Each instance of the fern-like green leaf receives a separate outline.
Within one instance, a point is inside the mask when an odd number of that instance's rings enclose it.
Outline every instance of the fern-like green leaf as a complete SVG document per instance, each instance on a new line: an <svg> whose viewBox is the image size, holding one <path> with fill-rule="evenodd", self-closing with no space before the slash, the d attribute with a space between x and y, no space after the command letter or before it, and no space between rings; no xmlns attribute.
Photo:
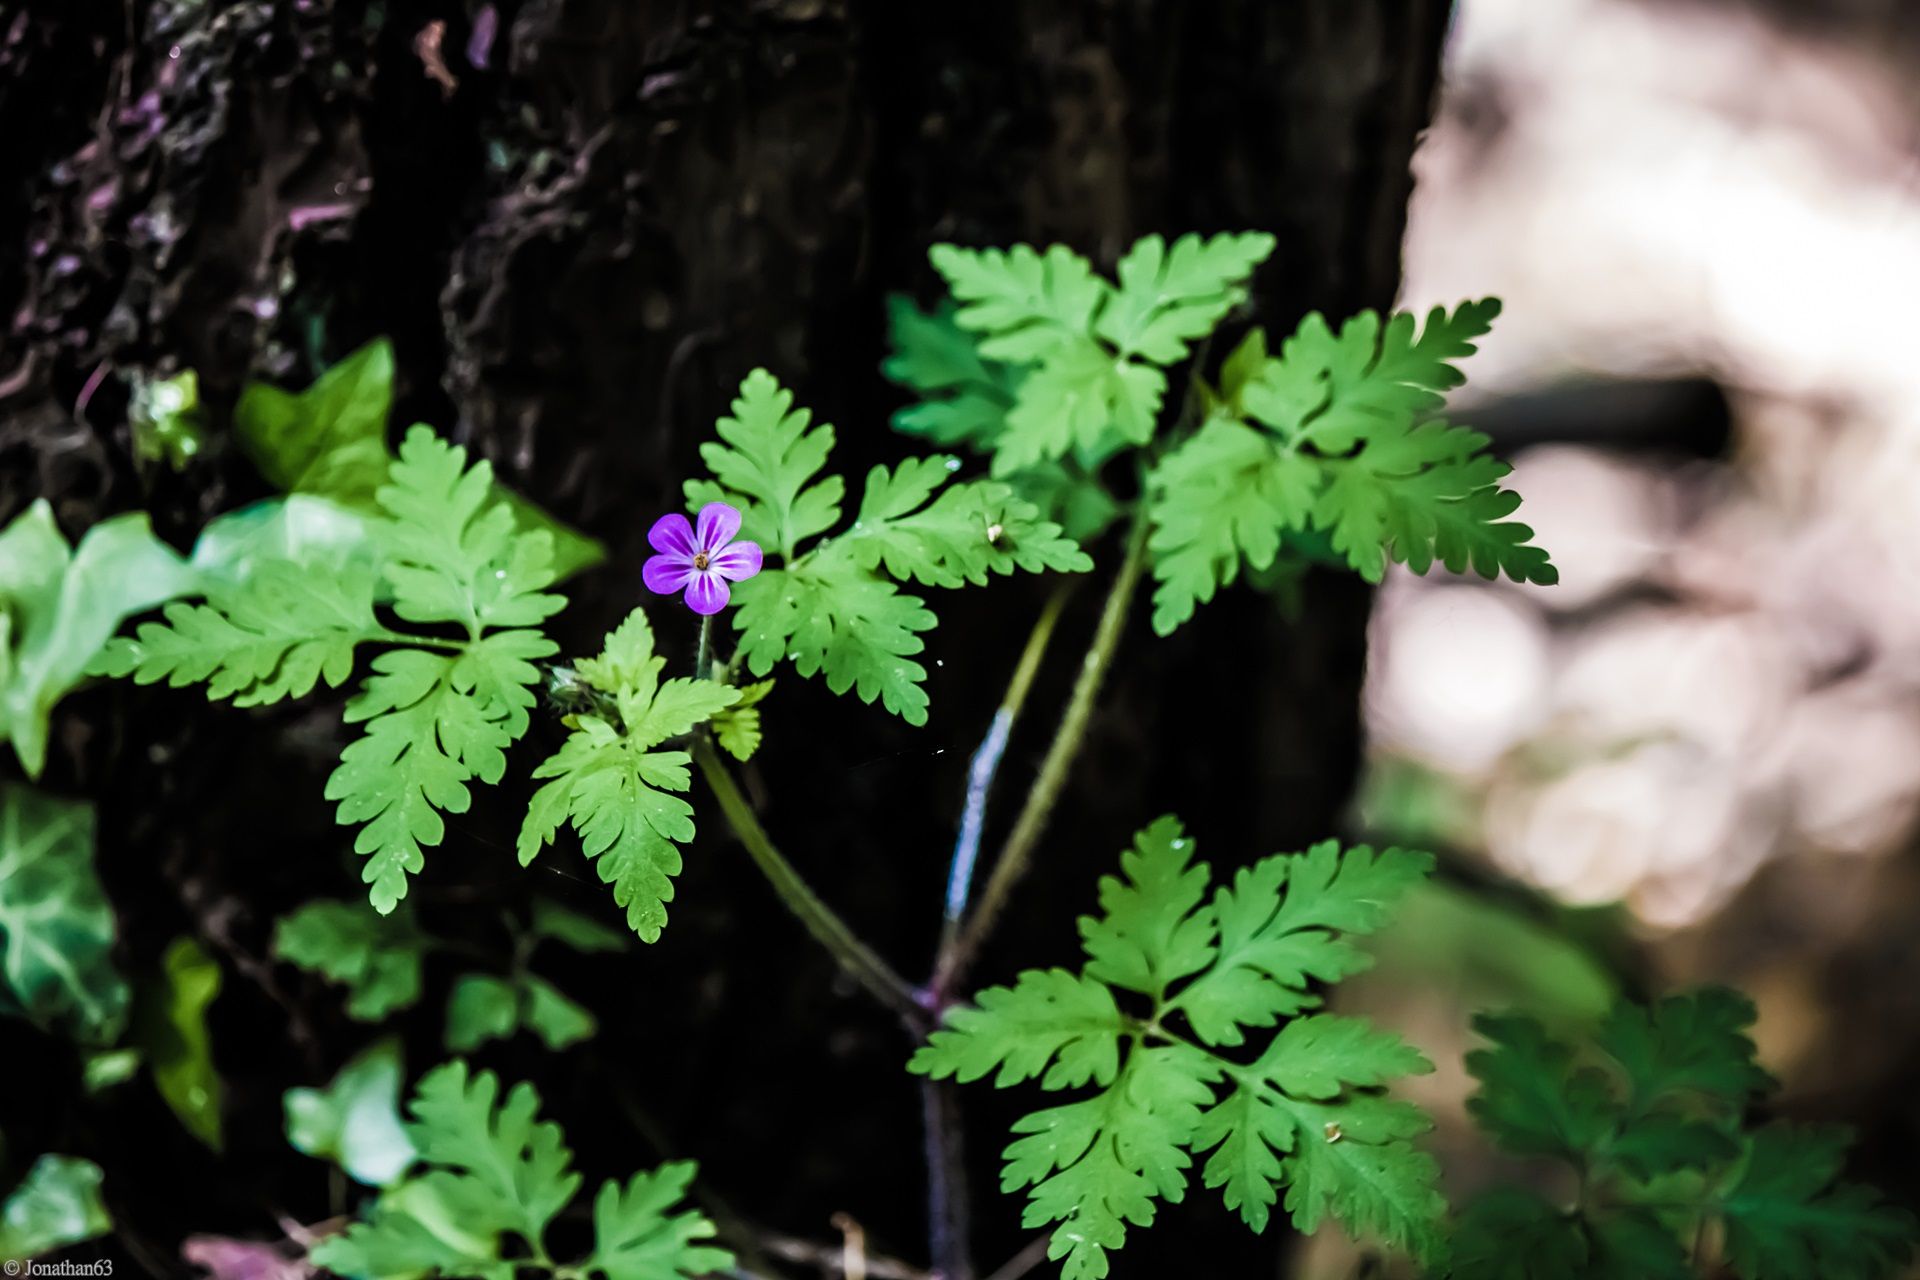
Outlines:
<svg viewBox="0 0 1920 1280"><path fill-rule="evenodd" d="M563 746L533 772L536 778L551 779L534 795L518 839L518 859L526 866L568 821L581 836L583 849L626 912L629 925L644 941L656 941L666 922L666 907L682 862L678 847L693 838L692 807L676 793L689 789L688 752L655 750L739 701L739 690L712 681L687 679L659 680L665 660L654 652L652 632L643 611L635 610L608 638L602 655L575 665L580 680L610 698L618 714L617 723L595 715L578 715Z"/></svg>
<svg viewBox="0 0 1920 1280"><path fill-rule="evenodd" d="M1178 238L1169 249L1162 236L1150 235L1138 240L1116 266L1118 289L1100 316L1096 332L1125 354L1138 354L1161 366L1187 357L1192 342L1210 333L1230 309L1246 298L1246 279L1273 250L1276 240L1267 233L1221 234L1207 239L1193 233Z"/></svg>
<svg viewBox="0 0 1920 1280"><path fill-rule="evenodd" d="M838 519L845 486L840 476L819 477L834 444L834 430L829 424L812 424L810 411L794 407L794 396L764 369L755 369L744 379L730 415L715 424L720 440L701 445L701 454L715 482L689 481L686 487L688 499L697 507L718 499L737 505L743 516L740 536L791 559L802 541L828 530Z"/></svg>
<svg viewBox="0 0 1920 1280"><path fill-rule="evenodd" d="M348 988L347 1014L357 1020L375 1022L416 1003L421 995L423 959L432 948L432 939L417 927L409 911L402 909L383 917L363 902L313 901L279 920L272 948L277 957Z"/></svg>

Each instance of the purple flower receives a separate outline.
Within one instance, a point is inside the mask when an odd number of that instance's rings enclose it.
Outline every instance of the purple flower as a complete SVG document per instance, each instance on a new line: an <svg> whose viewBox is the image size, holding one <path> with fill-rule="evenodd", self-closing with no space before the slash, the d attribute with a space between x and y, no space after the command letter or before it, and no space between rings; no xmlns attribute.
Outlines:
<svg viewBox="0 0 1920 1280"><path fill-rule="evenodd" d="M643 567L643 580L649 589L664 596L684 590L684 601L696 614L713 615L728 605L730 594L729 581L743 581L758 574L764 560L760 546L750 541L733 541L742 521L739 511L727 503L713 502L699 510L696 529L685 516L675 513L662 516L649 530L648 540L658 554L649 558Z"/></svg>

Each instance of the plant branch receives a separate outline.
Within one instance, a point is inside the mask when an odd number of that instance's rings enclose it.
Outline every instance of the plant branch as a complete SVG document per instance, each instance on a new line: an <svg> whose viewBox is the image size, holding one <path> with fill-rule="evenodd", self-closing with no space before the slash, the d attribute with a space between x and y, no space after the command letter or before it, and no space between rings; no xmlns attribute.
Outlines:
<svg viewBox="0 0 1920 1280"><path fill-rule="evenodd" d="M1020 715L1064 605L1076 582L1068 577L1056 587L1033 626L1007 688L986 735L970 760L966 795L950 868L942 929L934 972L948 968L951 953L959 941L961 926L969 900L983 831L988 798L1013 728Z"/></svg>
<svg viewBox="0 0 1920 1280"><path fill-rule="evenodd" d="M1124 559L1114 579L1062 719L1045 756L1034 785L997 860L978 903L930 987L939 1000L949 996L993 928L1011 890L1025 872L1085 738L1094 703L1116 651L1132 599L1144 567L1148 521L1143 503L1134 513Z"/></svg>
<svg viewBox="0 0 1920 1280"><path fill-rule="evenodd" d="M1031 1242L1011 1259L989 1276L987 1280L1019 1280L1044 1262L1048 1256L1051 1236L1043 1234Z"/></svg>
<svg viewBox="0 0 1920 1280"><path fill-rule="evenodd" d="M817 896L772 842L711 742L703 737L694 743L694 758L733 830L781 900L851 977L882 1003L899 1014L917 1034L924 1025L924 1012L908 985Z"/></svg>
<svg viewBox="0 0 1920 1280"><path fill-rule="evenodd" d="M973 1280L974 1274L970 1248L970 1218L962 1128L955 1092L950 1082L924 1078L920 1081L925 1157L928 1174L929 1241L933 1272L942 1280Z"/></svg>

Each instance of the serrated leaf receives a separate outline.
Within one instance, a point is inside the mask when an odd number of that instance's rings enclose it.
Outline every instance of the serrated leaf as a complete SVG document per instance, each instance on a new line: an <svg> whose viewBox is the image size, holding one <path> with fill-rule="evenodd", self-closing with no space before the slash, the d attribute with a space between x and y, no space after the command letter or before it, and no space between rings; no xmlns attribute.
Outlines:
<svg viewBox="0 0 1920 1280"><path fill-rule="evenodd" d="M834 428L826 424L812 425L810 410L794 407L794 397L765 369L754 369L743 382L730 414L715 425L720 441L702 444L700 454L717 482L689 481L686 486L688 501L697 507L716 500L729 502L743 512L740 536L791 560L800 542L830 528L837 521L845 484L838 476L818 478L834 443Z"/></svg>
<svg viewBox="0 0 1920 1280"><path fill-rule="evenodd" d="M582 1180L569 1169L571 1154L557 1125L538 1120L539 1099L531 1084L518 1084L502 1098L497 1078L489 1071L470 1075L465 1062L456 1061L431 1071L418 1085L408 1134L425 1161L451 1169L464 1185L459 1203L474 1219L470 1226L490 1230L510 1230L538 1248L550 1221L572 1199Z"/></svg>
<svg viewBox="0 0 1920 1280"><path fill-rule="evenodd" d="M394 1185L411 1165L417 1154L400 1118L399 1099L405 1069L399 1039L390 1037L375 1043L349 1061L324 1089L290 1088L283 1097L288 1142L301 1153L338 1164L350 1177L367 1186L381 1187Z"/></svg>
<svg viewBox="0 0 1920 1280"><path fill-rule="evenodd" d="M866 569L882 569L892 578L937 587L986 584L989 573L1011 574L1017 570L1083 572L1092 569L1092 560L1052 522L1042 518L1037 508L1016 496L1009 486L991 481L972 481L948 487L930 502L926 501L958 465L955 459L937 455L903 462L891 471L879 465L869 474L855 525L838 542L857 564Z"/></svg>
<svg viewBox="0 0 1920 1280"><path fill-rule="evenodd" d="M456 981L448 1000L444 1044L450 1052L468 1053L491 1040L511 1036L521 1023L521 995L516 983L490 974L467 973Z"/></svg>
<svg viewBox="0 0 1920 1280"><path fill-rule="evenodd" d="M72 550L55 523L50 504L41 497L0 531L0 724L30 779L37 778L45 766L50 719L54 706L76 685L123 618L200 589L197 577L179 556L152 534L147 515L139 513L111 517L91 527Z"/></svg>
<svg viewBox="0 0 1920 1280"><path fill-rule="evenodd" d="M740 656L755 677L766 676L781 659L790 657L802 677L824 673L829 689L838 695L853 689L864 702L881 701L886 709L915 725L926 723L928 699L923 686L927 670L911 657L925 650L918 633L931 629L937 620L921 598L906 593L862 567L846 552L829 547L790 570L769 570L735 587L735 627L740 633Z"/></svg>
<svg viewBox="0 0 1920 1280"><path fill-rule="evenodd" d="M1100 982L1059 969L1024 971L1013 987L990 987L979 992L972 1007L958 1007L915 1053L909 1065L916 1073L968 1082L997 1069L994 1085L1002 1088L1029 1078L1042 1077L1042 1087L1053 1090L1088 1084L1111 1085L1118 1070L1120 1042L1134 1025L1120 1013L1108 988Z"/></svg>
<svg viewBox="0 0 1920 1280"><path fill-rule="evenodd" d="M1096 332L1125 353L1137 353L1158 364L1170 364L1187 356L1191 343L1209 333L1228 311L1246 297L1246 282L1254 268L1271 253L1276 241L1270 234L1254 232L1211 236L1183 235L1169 248L1162 237L1152 234L1137 241L1117 265L1118 290L1101 312Z"/></svg>
<svg viewBox="0 0 1920 1280"><path fill-rule="evenodd" d="M1555 1156L1577 1161L1614 1129L1617 1108L1603 1074L1576 1065L1573 1048L1548 1036L1537 1020L1527 1016L1482 1014L1474 1018L1474 1031L1493 1043L1491 1048L1475 1050L1466 1056L1467 1069L1482 1086L1467 1104L1476 1121L1504 1148L1519 1154Z"/></svg>
<svg viewBox="0 0 1920 1280"><path fill-rule="evenodd" d="M947 281L954 298L962 304L955 319L962 328L985 335L978 350L990 359L1029 363L1044 359L1070 338L1088 333L1096 310L1112 291L1111 286L1096 276L1087 261L1063 246L1053 245L1043 253L1023 244L1008 250L963 248L945 244L933 246L928 253L933 266Z"/></svg>
<svg viewBox="0 0 1920 1280"><path fill-rule="evenodd" d="M1596 1043L1620 1065L1627 1078L1630 1106L1643 1107L1675 1093L1699 1094L1737 1109L1752 1095L1769 1091L1775 1083L1754 1061L1755 1047L1747 1032L1757 1016L1752 1002L1740 993L1719 986L1660 999L1651 1009L1622 1002L1606 1017Z"/></svg>
<svg viewBox="0 0 1920 1280"><path fill-rule="evenodd" d="M1209 878L1207 867L1190 865L1195 847L1177 819L1166 815L1138 834L1121 859L1122 877L1104 876L1099 883L1100 917L1082 917L1078 927L1089 960L1086 971L1094 979L1160 998L1172 983L1206 968L1215 959L1215 922L1211 912L1201 909Z"/></svg>
<svg viewBox="0 0 1920 1280"><path fill-rule="evenodd" d="M723 1272L733 1266L734 1258L728 1250L708 1244L717 1232L712 1221L694 1210L674 1208L685 1198L697 1170L691 1161L665 1163L654 1171L635 1174L624 1188L614 1181L603 1184L593 1208L595 1250L581 1271L600 1271L610 1280L664 1280Z"/></svg>
<svg viewBox="0 0 1920 1280"><path fill-rule="evenodd" d="M1892 1274L1910 1259L1920 1226L1909 1212L1886 1204L1871 1187L1837 1182L1849 1135L1839 1128L1772 1125L1754 1134L1744 1169L1723 1202L1728 1257L1741 1280L1872 1280Z"/></svg>
<svg viewBox="0 0 1920 1280"><path fill-rule="evenodd" d="M666 904L674 896L671 879L683 865L677 846L693 838L692 807L673 793L690 787L687 752L652 750L672 738L681 736L739 700L739 690L713 681L682 679L659 682L663 661L654 653L652 634L644 612L636 609L608 638L602 655L575 665L582 680L612 697L623 721L618 727L595 715L579 715L563 747L534 770L534 778L552 779L534 795L518 839L518 859L526 866L564 823L572 823L603 881L613 885L615 902L627 909L629 926L645 941L656 941L666 922Z"/></svg>
<svg viewBox="0 0 1920 1280"><path fill-rule="evenodd" d="M0 784L0 967L7 992L19 1011L42 1028L63 1030L84 1044L103 1045L116 1041L126 1021L130 997L128 984L112 961L116 921L94 869L94 815L89 805L62 800L18 784Z"/></svg>
<svg viewBox="0 0 1920 1280"><path fill-rule="evenodd" d="M736 704L715 714L711 721L715 739L722 748L739 761L746 761L756 752L762 740L762 716L758 706L773 689L775 681L768 679L739 687L740 699Z"/></svg>
<svg viewBox="0 0 1920 1280"><path fill-rule="evenodd" d="M541 898L534 901L529 931L536 938L555 941L581 953L614 953L626 950L630 944L624 935L581 913L562 906L552 900Z"/></svg>
<svg viewBox="0 0 1920 1280"><path fill-rule="evenodd" d="M883 375L897 384L919 393L923 399L895 411L891 422L896 431L925 438L938 447L966 446L981 452L990 451L1004 429L1006 416L1013 404L1021 376L1013 367L981 357L975 337L957 325L954 304L947 300L925 313L905 296L893 295L887 301L892 352L882 364Z"/></svg>
<svg viewBox="0 0 1920 1280"><path fill-rule="evenodd" d="M998 478L1067 455L1076 450L1101 451L1113 437L1126 444L1143 445L1151 439L1166 391L1166 375L1159 369L1114 355L1092 339L1078 338L1062 342L1020 383L994 452L992 472Z"/></svg>
<svg viewBox="0 0 1920 1280"><path fill-rule="evenodd" d="M1589 1243L1578 1216L1570 1215L1528 1190L1502 1187L1478 1195L1461 1214L1450 1239L1447 1274L1463 1280L1543 1280L1588 1276Z"/></svg>
<svg viewBox="0 0 1920 1280"><path fill-rule="evenodd" d="M348 987L347 1016L372 1023L415 1004L420 997L423 960L434 941L417 927L410 912L403 908L383 917L364 902L312 901L280 920L276 928L273 947L275 956Z"/></svg>

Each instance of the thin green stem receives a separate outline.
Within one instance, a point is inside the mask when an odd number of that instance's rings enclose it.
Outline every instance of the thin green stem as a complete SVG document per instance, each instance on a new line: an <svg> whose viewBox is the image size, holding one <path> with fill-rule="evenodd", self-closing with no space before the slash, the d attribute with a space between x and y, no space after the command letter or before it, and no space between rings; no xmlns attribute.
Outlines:
<svg viewBox="0 0 1920 1280"><path fill-rule="evenodd" d="M435 648L453 652L464 652L473 641L402 633L384 627L363 634L363 639L372 642L399 644L414 647Z"/></svg>
<svg viewBox="0 0 1920 1280"><path fill-rule="evenodd" d="M967 790L950 870L943 922L934 969L936 975L949 967L954 948L958 945L984 829L987 801L1006 748L1075 580L1063 579L1050 596L1030 632L1011 679L985 737L970 760Z"/></svg>
<svg viewBox="0 0 1920 1280"><path fill-rule="evenodd" d="M908 984L819 898L774 845L725 764L709 741L703 738L694 743L695 760L733 830L781 900L851 977L882 1003L899 1014L917 1034L926 1019Z"/></svg>
<svg viewBox="0 0 1920 1280"><path fill-rule="evenodd" d="M710 641L711 616L703 616L701 620L694 675L696 679L705 680L710 678L712 666L712 651Z"/></svg>
<svg viewBox="0 0 1920 1280"><path fill-rule="evenodd" d="M1128 612L1144 566L1148 523L1143 503L1136 511L1128 535L1125 556L1109 590L1098 624L1062 717L1033 786L957 944L950 949L944 969L936 974L931 989L950 994L993 928L1015 883L1023 876L1083 744L1094 703L1117 650Z"/></svg>

